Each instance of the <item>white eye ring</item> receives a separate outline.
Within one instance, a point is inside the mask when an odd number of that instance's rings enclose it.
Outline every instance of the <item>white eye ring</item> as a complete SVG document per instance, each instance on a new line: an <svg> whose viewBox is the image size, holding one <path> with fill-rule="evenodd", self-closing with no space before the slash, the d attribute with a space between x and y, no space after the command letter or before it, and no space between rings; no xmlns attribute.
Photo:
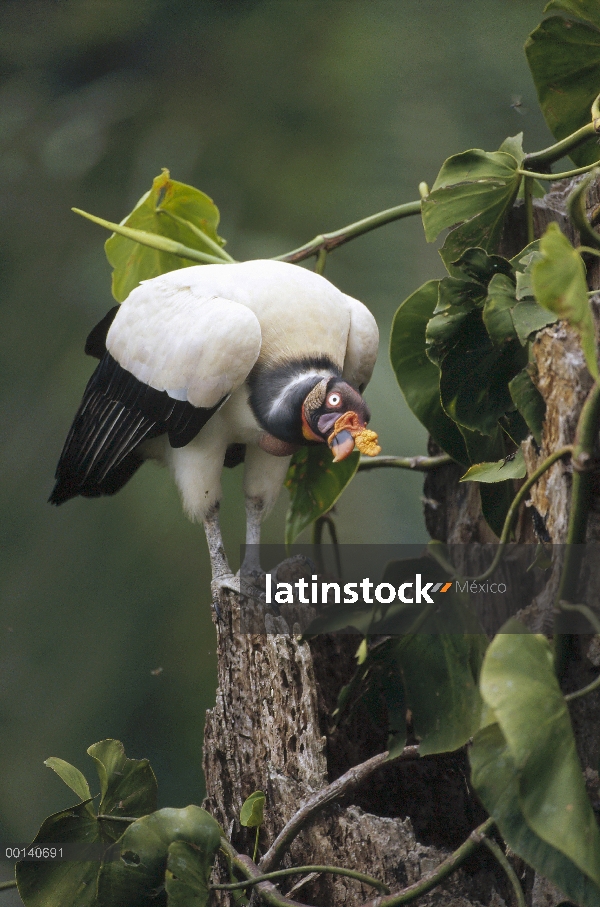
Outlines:
<svg viewBox="0 0 600 907"><path fill-rule="evenodd" d="M328 405L334 407L338 406L341 402L341 396L337 393L334 392L329 395L327 399Z"/></svg>

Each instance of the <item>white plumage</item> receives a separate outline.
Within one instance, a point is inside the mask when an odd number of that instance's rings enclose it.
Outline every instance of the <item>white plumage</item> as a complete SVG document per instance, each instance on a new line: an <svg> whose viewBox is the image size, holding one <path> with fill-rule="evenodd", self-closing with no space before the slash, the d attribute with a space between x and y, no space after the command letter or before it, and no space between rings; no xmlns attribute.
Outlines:
<svg viewBox="0 0 600 907"><path fill-rule="evenodd" d="M303 443L332 442L333 421L339 414L363 408L359 421L365 425L369 415L358 393L369 381L377 356L378 332L374 318L363 304L339 291L326 279L300 267L276 261L253 261L244 263L188 267L141 283L120 306L106 335L106 352L89 386L60 459L52 501L57 504L76 494L93 495L115 492L145 458L155 458L170 467L188 516L205 524L215 579L229 573L218 528L218 507L221 496L220 475L229 448L245 444L245 490L248 518L247 543L258 543L260 521L271 508L281 488L292 451Z"/></svg>

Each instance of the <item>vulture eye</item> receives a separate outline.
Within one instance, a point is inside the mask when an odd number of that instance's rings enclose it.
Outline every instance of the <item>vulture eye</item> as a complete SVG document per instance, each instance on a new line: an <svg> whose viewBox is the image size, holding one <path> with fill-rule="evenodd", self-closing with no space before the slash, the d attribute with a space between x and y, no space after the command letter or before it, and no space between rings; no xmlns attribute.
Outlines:
<svg viewBox="0 0 600 907"><path fill-rule="evenodd" d="M341 396L338 392L334 392L328 395L326 402L328 406L333 407L333 408L338 407L341 403Z"/></svg>

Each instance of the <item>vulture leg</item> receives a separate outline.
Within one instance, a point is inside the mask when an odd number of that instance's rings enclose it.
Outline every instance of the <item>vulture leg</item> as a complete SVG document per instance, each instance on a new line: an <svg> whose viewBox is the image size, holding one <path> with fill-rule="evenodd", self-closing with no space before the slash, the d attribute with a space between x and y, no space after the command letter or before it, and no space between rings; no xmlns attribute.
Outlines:
<svg viewBox="0 0 600 907"><path fill-rule="evenodd" d="M269 513L278 497L287 473L290 457L273 456L257 446L248 446L246 450L244 484L246 507L246 552L240 573L250 578L265 575L260 563L260 529L262 521Z"/></svg>
<svg viewBox="0 0 600 907"><path fill-rule="evenodd" d="M211 565L212 576L211 589L214 597L223 589L229 589L239 594L239 580L233 575L228 563L224 547L219 520L219 506L217 503L203 521L208 546Z"/></svg>
<svg viewBox="0 0 600 907"><path fill-rule="evenodd" d="M242 576L258 577L264 575L260 562L260 542L261 522L265 515L265 505L262 498L246 497L246 546L244 560L240 570Z"/></svg>

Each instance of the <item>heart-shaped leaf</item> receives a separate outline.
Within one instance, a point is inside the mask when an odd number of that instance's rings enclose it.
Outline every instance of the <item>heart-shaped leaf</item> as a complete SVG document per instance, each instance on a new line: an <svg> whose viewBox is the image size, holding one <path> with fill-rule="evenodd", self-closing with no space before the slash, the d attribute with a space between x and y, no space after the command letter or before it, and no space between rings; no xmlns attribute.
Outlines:
<svg viewBox="0 0 600 907"><path fill-rule="evenodd" d="M558 141L565 138L591 121L591 105L600 91L600 20L597 0L551 0L544 11L560 11L584 21L577 21L559 16L553 16L543 21L530 35L525 45L526 55L536 88L540 105L549 128ZM591 138L570 153L570 157L579 167L600 160L600 151L595 139Z"/></svg>
<svg viewBox="0 0 600 907"><path fill-rule="evenodd" d="M262 825L264 818L264 807L266 799L264 792L260 791L254 791L244 802L240 811L240 824L245 827L251 827L256 828Z"/></svg>
<svg viewBox="0 0 600 907"><path fill-rule="evenodd" d="M483 698L494 714L513 767L519 809L528 827L537 837L563 855L595 886L600 886L600 835L592 808L587 796L567 707L556 678L552 651L549 643L543 636L530 634L517 622L510 622L494 639L488 648L482 668L480 685ZM506 834L496 805L491 811L508 843L519 854L518 843ZM474 785L483 798L487 789L474 771ZM489 810L494 798L491 794L483 801ZM548 876L565 890L559 878Z"/></svg>
<svg viewBox="0 0 600 907"><path fill-rule="evenodd" d="M442 404L445 410L454 421L468 429L490 436L495 432L498 421L503 414L513 407L507 384L527 363L527 352L517 343L507 343L501 349L493 343L482 320L480 310L470 312L464 320L454 345L444 358L441 367L440 389Z"/></svg>
<svg viewBox="0 0 600 907"><path fill-rule="evenodd" d="M207 841L201 846L182 841L176 841L170 844L168 851L166 878L167 907L206 907L210 894L209 882L214 862L214 857L218 844L213 848L214 840L207 837Z"/></svg>
<svg viewBox="0 0 600 907"><path fill-rule="evenodd" d="M157 800L157 782L153 771L147 759L138 760L126 758L122 743L116 740L108 739L88 747L87 753L94 759L101 784L101 799L98 809L100 815L131 816L143 816L156 810ZM103 830L115 839L123 833L122 823L103 821Z"/></svg>
<svg viewBox="0 0 600 907"><path fill-rule="evenodd" d="M544 877L549 879L565 893L573 902L584 907L600 907L600 888L567 857L536 834L530 827L524 817L520 801L519 775L510 750L499 726L493 721L476 734L469 755L471 766L471 782L486 809L494 819L504 839L511 849Z"/></svg>
<svg viewBox="0 0 600 907"><path fill-rule="evenodd" d="M285 537L286 546L292 544L299 534L320 516L328 512L334 505L357 471L360 457L359 453L355 451L343 460L335 463L330 449L325 444L303 447L293 456L285 482L290 494L290 502L286 516Z"/></svg>
<svg viewBox="0 0 600 907"><path fill-rule="evenodd" d="M160 176L155 178L151 189L139 201L133 210L121 223L127 227L161 235L203 252L213 254L225 244L217 234L219 211L210 198L198 189L171 179L168 170L163 170ZM173 270L194 265L190 260L171 253L150 248L115 233L105 242L105 250L109 263L113 266L112 291L116 301L122 302L140 282ZM184 225L181 221L190 223L191 228Z"/></svg>
<svg viewBox="0 0 600 907"><path fill-rule="evenodd" d="M460 224L449 233L440 254L448 269L466 248L478 246L489 252L495 251L499 243L505 218L513 204L519 190L521 178L518 172L518 162L513 155L505 151L489 152L473 149L451 157L445 161L429 195L422 201L422 214L427 242L433 242L442 230Z"/></svg>
<svg viewBox="0 0 600 907"><path fill-rule="evenodd" d="M101 857L104 847L98 822L88 809L89 803L84 803L52 815L44 821L32 844L57 845L78 845L78 859L17 862L16 879L20 896L26 907L96 907L96 883L101 864Z"/></svg>
<svg viewBox="0 0 600 907"><path fill-rule="evenodd" d="M565 319L578 331L587 366L593 378L599 380L594 320L588 298L584 264L578 252L573 248L556 223L551 222L540 242L541 259L534 263L532 269L532 284L536 299L539 304L561 318Z"/></svg>
<svg viewBox="0 0 600 907"><path fill-rule="evenodd" d="M146 907L149 901L159 907L167 902L164 889L169 847L175 841L184 841L195 846L201 853L200 859L211 865L219 845L222 832L218 824L206 811L194 805L181 809L165 808L139 819L128 827L115 846L118 850L118 858L105 862L99 875L97 907L114 907L121 904L130 907Z"/></svg>
<svg viewBox="0 0 600 907"><path fill-rule="evenodd" d="M428 431L439 446L457 461L467 465L469 461L464 442L459 430L442 408L439 387L439 368L428 358L425 348L426 327L432 316L438 301L439 281L429 281L404 301L397 311L392 326L390 348L390 359L399 385L410 409Z"/></svg>

